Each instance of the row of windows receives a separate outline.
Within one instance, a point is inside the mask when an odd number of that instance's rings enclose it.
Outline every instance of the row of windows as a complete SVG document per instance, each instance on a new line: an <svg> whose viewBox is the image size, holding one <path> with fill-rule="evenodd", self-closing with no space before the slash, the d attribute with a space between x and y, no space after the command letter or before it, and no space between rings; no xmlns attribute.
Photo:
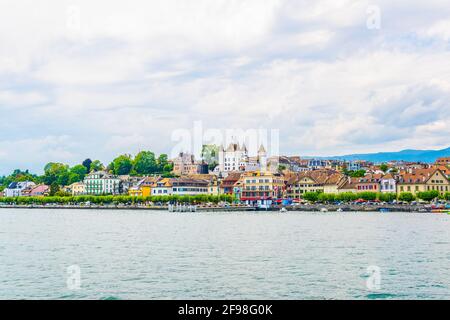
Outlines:
<svg viewBox="0 0 450 320"><path fill-rule="evenodd" d="M362 186L357 186L357 189L360 190L376 190L378 189L377 185L364 185Z"/></svg>
<svg viewBox="0 0 450 320"><path fill-rule="evenodd" d="M258 186L260 187L252 186L247 186L246 185L245 190L269 190L271 189L269 185L268 187L267 185L265 186Z"/></svg>
<svg viewBox="0 0 450 320"><path fill-rule="evenodd" d="M247 184L251 184L252 182L253 184L258 182L259 183L270 183L270 179L257 179L259 180L254 179L252 180L249 179L245 180L246 185Z"/></svg>
<svg viewBox="0 0 450 320"><path fill-rule="evenodd" d="M449 191L449 187L447 186L427 186L427 191L433 191L431 190L438 191ZM406 191L412 191L412 187L411 186L407 186L405 190L405 187L401 185L400 190L402 192L406 190ZM415 186L414 190L417 192L420 190L419 186Z"/></svg>
<svg viewBox="0 0 450 320"><path fill-rule="evenodd" d="M314 189L312 190L295 190L288 193L293 194L301 194L309 192L321 192L324 190L318 189Z"/></svg>
<svg viewBox="0 0 450 320"><path fill-rule="evenodd" d="M261 197L265 196L267 197L271 195L270 192L243 192L243 197Z"/></svg>
<svg viewBox="0 0 450 320"><path fill-rule="evenodd" d="M206 192L209 190L206 188L188 188L182 187L184 188L173 188L173 191L176 192Z"/></svg>
<svg viewBox="0 0 450 320"><path fill-rule="evenodd" d="M166 194L168 193L167 189L161 190L162 189L157 190L155 189L151 192L154 194Z"/></svg>
<svg viewBox="0 0 450 320"><path fill-rule="evenodd" d="M302 188L319 187L322 185L318 184L298 184L300 185L296 185L296 187Z"/></svg>

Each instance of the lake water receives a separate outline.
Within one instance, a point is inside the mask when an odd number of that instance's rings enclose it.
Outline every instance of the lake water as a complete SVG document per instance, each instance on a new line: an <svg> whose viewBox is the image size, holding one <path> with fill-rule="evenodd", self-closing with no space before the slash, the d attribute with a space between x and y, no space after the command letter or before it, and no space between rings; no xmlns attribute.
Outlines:
<svg viewBox="0 0 450 320"><path fill-rule="evenodd" d="M403 213L176 213L151 211L0 209L0 299L413 299L450 299L450 215ZM378 272L369 277L368 267Z"/></svg>

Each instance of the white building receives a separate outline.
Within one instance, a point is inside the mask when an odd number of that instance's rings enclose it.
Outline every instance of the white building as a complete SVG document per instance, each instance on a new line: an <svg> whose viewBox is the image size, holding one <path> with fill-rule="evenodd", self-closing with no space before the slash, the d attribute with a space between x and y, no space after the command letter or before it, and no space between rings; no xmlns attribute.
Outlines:
<svg viewBox="0 0 450 320"><path fill-rule="evenodd" d="M87 175L84 180L86 194L93 195L103 195L110 194L114 195L122 193L122 183L121 179L104 171L99 171L97 172L93 172Z"/></svg>
<svg viewBox="0 0 450 320"><path fill-rule="evenodd" d="M393 174L387 174L383 176L380 181L380 191L383 193L396 193L396 186L397 182L395 178L391 175Z"/></svg>
<svg viewBox="0 0 450 320"><path fill-rule="evenodd" d="M28 188L28 187L32 187L36 185L34 182L28 181L24 181L22 182L14 182L9 185L4 191L5 198L6 197L17 197L22 196L22 191Z"/></svg>
<svg viewBox="0 0 450 320"><path fill-rule="evenodd" d="M254 171L260 170L265 172L267 169L267 154L262 144L259 149L256 157L249 157L247 148L244 143L241 147L238 143L231 143L226 150L222 145L219 149L219 161L218 170L219 172Z"/></svg>

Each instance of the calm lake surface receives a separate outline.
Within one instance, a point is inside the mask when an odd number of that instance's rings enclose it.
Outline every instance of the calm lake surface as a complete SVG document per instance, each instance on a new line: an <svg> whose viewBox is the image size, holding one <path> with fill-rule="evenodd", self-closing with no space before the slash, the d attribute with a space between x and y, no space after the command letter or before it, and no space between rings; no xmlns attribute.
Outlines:
<svg viewBox="0 0 450 320"><path fill-rule="evenodd" d="M414 299L450 299L450 215L402 213L174 213L151 211L0 209L0 299ZM380 267L380 290L369 290L366 284L369 266ZM73 289L73 275L67 272L79 268L81 284L79 289Z"/></svg>

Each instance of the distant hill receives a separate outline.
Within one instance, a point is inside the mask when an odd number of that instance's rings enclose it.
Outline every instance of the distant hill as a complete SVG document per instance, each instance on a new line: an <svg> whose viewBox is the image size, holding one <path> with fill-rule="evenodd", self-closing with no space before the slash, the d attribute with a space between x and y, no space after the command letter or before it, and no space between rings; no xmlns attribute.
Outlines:
<svg viewBox="0 0 450 320"><path fill-rule="evenodd" d="M341 156L325 157L320 157L322 158L353 161L354 160L364 160L376 163L386 162L392 160L416 162L420 162L433 163L437 158L444 157L450 157L450 147L445 149L439 150L405 150L397 152L382 152L378 153L358 154L353 154Z"/></svg>

